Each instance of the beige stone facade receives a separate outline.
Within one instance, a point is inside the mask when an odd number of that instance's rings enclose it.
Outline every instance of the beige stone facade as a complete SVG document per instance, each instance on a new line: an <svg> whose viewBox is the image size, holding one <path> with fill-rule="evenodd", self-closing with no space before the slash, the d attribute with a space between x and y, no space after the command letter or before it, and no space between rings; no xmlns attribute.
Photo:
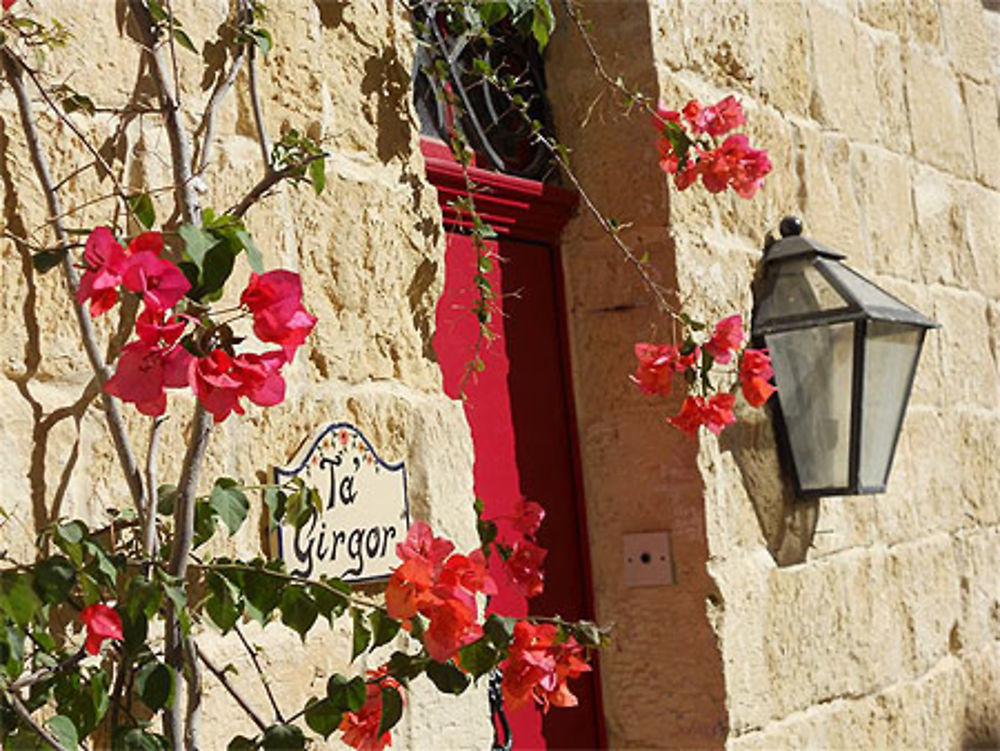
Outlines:
<svg viewBox="0 0 1000 751"><path fill-rule="evenodd" d="M752 310L751 284L765 235L789 212L804 217L806 233L847 253L847 262L943 325L929 335L887 494L799 503L779 474L769 422L749 409L720 439L689 440L664 422L680 400L653 404L628 384L632 342L666 336L667 329L637 278L592 219L581 213L565 230L562 249L571 360L597 619L616 626L612 644L600 660L608 743L615 748L951 748L1000 745L1000 363L1000 114L1000 15L975 0L592 0L584 5L599 50L614 74L673 105L735 93L746 108L751 137L769 151L775 170L754 200L669 188L655 162L655 134L645 116L623 117L565 19L548 52L547 74L558 134L571 148L579 177L606 214L631 224L625 238L649 254L661 280L690 312L708 318ZM460 404L445 397L432 345L434 307L443 285L444 237L434 190L426 181L409 90L413 37L400 2L271 1L275 49L261 70L268 129L305 128L332 152L324 196L286 185L248 215L266 264L300 270L320 325L289 373L289 401L215 430L208 472L252 480L289 457L316 427L335 418L354 421L388 459L406 459L413 511L468 547L473 543L471 442ZM59 275L32 275L27 246L0 241L0 443L1 506L12 514L0 530L1 549L27 556L34 533L61 515L106 519L106 508L126 503ZM114 0L36 2L39 12L62 18L77 36L49 69L104 105L147 96L144 81L135 82L137 49L116 30ZM490 744L484 693L444 698L417 688L408 704L398 746L419 749L483 749ZM215 165L204 175L206 204L224 209L259 176L249 99L235 92L220 113ZM24 236L46 220L9 88L0 88L0 190L5 230ZM322 636L315 629L308 653L291 632L262 636L280 697L290 704L320 691L327 673L348 657L344 628ZM129 119L114 157L128 187L169 185L166 137L151 115ZM672 587L625 588L621 535L660 530L671 534L676 581ZM109 190L89 169L70 176L87 159L68 129L39 110L46 149L69 209ZM198 44L212 36L229 3L183 1L173 6ZM195 127L208 95L193 63L180 67L185 121ZM222 738L246 728L209 680L209 722ZM166 481L179 465L185 424L178 418L167 428L161 473ZM78 119L96 144L114 135L116 118ZM211 641L218 658L250 671L238 643ZM105 222L111 203L81 208L72 226ZM235 544L251 555L260 543L252 523ZM145 447L145 421L131 419L136 446Z"/></svg>

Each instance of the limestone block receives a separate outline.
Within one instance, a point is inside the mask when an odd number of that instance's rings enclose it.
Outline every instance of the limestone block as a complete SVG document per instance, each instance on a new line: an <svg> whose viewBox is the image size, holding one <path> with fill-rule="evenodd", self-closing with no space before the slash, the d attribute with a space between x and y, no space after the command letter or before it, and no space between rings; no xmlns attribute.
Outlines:
<svg viewBox="0 0 1000 751"><path fill-rule="evenodd" d="M1000 214L1000 193L974 184L963 184L959 196L966 213L966 236L967 246L963 249L965 253L959 270L963 286L977 290L993 300L1000 299L1000 259L995 251L997 219Z"/></svg>
<svg viewBox="0 0 1000 751"><path fill-rule="evenodd" d="M955 481L953 468L960 466L959 443L957 436L958 421L947 416L945 412L911 407L907 414L900 441L909 460L910 500L917 509L926 529L943 530L955 530L966 524L965 505Z"/></svg>
<svg viewBox="0 0 1000 751"><path fill-rule="evenodd" d="M687 53L687 67L710 79L724 82L726 88L749 89L753 86L758 75L758 70L752 45L755 37L751 34L750 7L751 3L746 0L727 2L723 0L700 0L682 4L683 12L684 45Z"/></svg>
<svg viewBox="0 0 1000 751"><path fill-rule="evenodd" d="M941 15L938 3L933 0L912 0L906 3L904 10L907 23L907 38L913 42L920 44L935 50L940 50L943 46L943 37ZM893 3L889 3L894 7L898 7Z"/></svg>
<svg viewBox="0 0 1000 751"><path fill-rule="evenodd" d="M914 217L909 170L904 158L880 148L855 145L850 149L850 171L861 208L860 222L866 237L867 256L874 271L916 280L920 278L919 265L914 253Z"/></svg>
<svg viewBox="0 0 1000 751"><path fill-rule="evenodd" d="M1000 663L1000 645L992 643L977 650L971 654L963 655L963 666L967 684L963 744L965 748L986 747L995 744L1000 723L1000 672L997 667Z"/></svg>
<svg viewBox="0 0 1000 751"><path fill-rule="evenodd" d="M917 255L924 280L929 283L953 284L957 281L956 256L965 246L963 207L958 199L956 182L941 172L920 166L912 177L913 193L913 203L916 220Z"/></svg>
<svg viewBox="0 0 1000 751"><path fill-rule="evenodd" d="M878 141L888 148L900 153L908 154L912 149L910 126L907 117L905 81L902 46L898 39L891 37L876 37L875 42L874 58L877 101L878 127L876 131Z"/></svg>
<svg viewBox="0 0 1000 751"><path fill-rule="evenodd" d="M903 39L907 33L907 15L898 11L900 7L889 0L858 0L857 7L858 18L864 22L876 28L892 32Z"/></svg>
<svg viewBox="0 0 1000 751"><path fill-rule="evenodd" d="M906 92L915 155L920 159L960 177L971 177L974 173L972 145L960 90L956 77L944 61L909 47L904 51L904 63L906 67Z"/></svg>
<svg viewBox="0 0 1000 751"><path fill-rule="evenodd" d="M858 219L861 212L860 202L850 171L850 141L842 136L827 133L808 125L796 126L796 140L799 145L801 192L805 234L837 249L847 256L846 263L863 268L869 264L865 252L866 244L862 226Z"/></svg>
<svg viewBox="0 0 1000 751"><path fill-rule="evenodd" d="M969 81L962 81L962 90L969 118L976 169L976 179L994 188L1000 188L1000 107L998 103L996 86L991 84L980 84Z"/></svg>
<svg viewBox="0 0 1000 751"><path fill-rule="evenodd" d="M750 3L750 17L751 37L757 40L759 98L765 104L770 104L784 113L807 116L812 86L809 68L809 39L807 19L803 4L797 0L779 0L774 2Z"/></svg>
<svg viewBox="0 0 1000 751"><path fill-rule="evenodd" d="M991 409L997 404L1000 381L997 374L997 365L986 333L990 330L985 299L975 294L943 288L935 291L935 314L942 326L940 334L946 383L945 396L947 405L969 404Z"/></svg>
<svg viewBox="0 0 1000 751"><path fill-rule="evenodd" d="M1000 547L1000 532L994 527L971 529L956 535L954 542L955 559L960 576L961 618L953 640L956 650L961 650L963 655L971 655L987 647L993 647L1000 636Z"/></svg>
<svg viewBox="0 0 1000 751"><path fill-rule="evenodd" d="M879 100L874 71L874 43L866 28L844 13L819 3L811 3L808 8L815 88L810 106L811 116L823 126L841 131L858 140L870 140L878 125L877 107L871 105Z"/></svg>
<svg viewBox="0 0 1000 751"><path fill-rule="evenodd" d="M957 433L962 470L959 477L959 489L967 507L966 516L980 524L995 524L1000 522L1000 474L996 467L996 458L1000 449L1000 424L995 414L983 414L977 411L962 411L957 415L958 425Z"/></svg>
<svg viewBox="0 0 1000 751"><path fill-rule="evenodd" d="M982 2L978 0L947 0L940 4L940 13L946 45L957 72L982 83L993 79L991 48L983 18L987 13Z"/></svg>

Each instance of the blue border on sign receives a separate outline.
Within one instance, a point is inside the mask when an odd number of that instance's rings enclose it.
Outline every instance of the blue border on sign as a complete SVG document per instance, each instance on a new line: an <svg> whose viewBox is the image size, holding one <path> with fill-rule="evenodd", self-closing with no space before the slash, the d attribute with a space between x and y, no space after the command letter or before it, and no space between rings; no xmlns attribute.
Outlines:
<svg viewBox="0 0 1000 751"><path fill-rule="evenodd" d="M367 437L353 424L346 422L337 422L329 425L318 433L304 457L296 468L274 466L273 471L273 480L276 485L281 484L281 477L289 478L294 477L303 471L322 441L329 433L344 429L348 429L361 439L372 454L379 465L391 472L402 471L404 498L404 519L407 532L410 527L407 476L405 468L405 461L390 463L381 458ZM283 538L281 528L285 527L284 523L279 523L277 547L279 557L284 563ZM388 579L387 575L379 575L355 579L351 579L350 583L361 583Z"/></svg>

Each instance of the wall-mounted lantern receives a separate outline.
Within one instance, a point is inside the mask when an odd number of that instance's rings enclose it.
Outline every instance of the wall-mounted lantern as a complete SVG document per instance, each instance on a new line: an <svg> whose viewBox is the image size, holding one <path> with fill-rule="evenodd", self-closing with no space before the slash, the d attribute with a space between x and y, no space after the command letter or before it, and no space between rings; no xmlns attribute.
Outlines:
<svg viewBox="0 0 1000 751"><path fill-rule="evenodd" d="M800 235L803 225L797 217L786 217L780 224L781 238L765 250L761 292L755 308L752 329L753 339L769 349L778 390L777 431L794 468L796 488L801 497L884 493L926 330L939 326L840 262L846 256Z"/></svg>

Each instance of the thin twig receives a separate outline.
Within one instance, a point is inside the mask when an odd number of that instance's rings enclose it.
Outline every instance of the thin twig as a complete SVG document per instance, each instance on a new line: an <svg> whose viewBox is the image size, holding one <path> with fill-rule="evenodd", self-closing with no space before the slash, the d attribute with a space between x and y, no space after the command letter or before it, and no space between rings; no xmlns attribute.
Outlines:
<svg viewBox="0 0 1000 751"><path fill-rule="evenodd" d="M295 176L304 168L315 161L326 158L330 155L324 152L322 153L309 155L296 164L277 170L271 170L235 205L227 210L227 214L237 217L241 217L274 186L284 180Z"/></svg>
<svg viewBox="0 0 1000 751"><path fill-rule="evenodd" d="M266 130L259 94L256 61L256 48L248 43L249 50L248 67L249 94L263 163L266 175L273 173L272 152L271 145Z"/></svg>
<svg viewBox="0 0 1000 751"><path fill-rule="evenodd" d="M68 116L53 100L39 79L35 71L12 53L9 53L12 59L16 61L31 80L48 107L74 134L99 166L103 168L110 178L115 189L115 194L121 201L126 211L135 217L129 204L127 193L111 167L96 148L91 144L85 135Z"/></svg>
<svg viewBox="0 0 1000 751"><path fill-rule="evenodd" d="M81 648L78 652L54 666L42 668L26 675L22 676L10 684L6 689L10 691L17 691L23 688L28 687L42 680L66 670L82 660L85 656L85 651Z"/></svg>
<svg viewBox="0 0 1000 751"><path fill-rule="evenodd" d="M198 657L208 669L216 678L245 712L258 728L262 732L266 730L267 725L257 712L253 709L244 697L238 692L229 680L224 670L221 669L214 665L201 648L195 643L195 649Z"/></svg>
<svg viewBox="0 0 1000 751"><path fill-rule="evenodd" d="M185 661L188 667L188 673L186 677L187 696L184 729L184 743L187 751L199 751L198 735L200 727L200 718L203 695L202 679L197 657L197 647L192 636L188 634L183 641Z"/></svg>
<svg viewBox="0 0 1000 751"><path fill-rule="evenodd" d="M284 724L285 721L273 694L269 683L258 661L256 651L249 643L244 636L237 625L233 629L246 650L259 677L275 715L276 722Z"/></svg>
<svg viewBox="0 0 1000 751"><path fill-rule="evenodd" d="M154 418L150 430L146 461L146 505L145 514L140 517L143 523L143 551L148 560L152 561L157 555L158 539L156 534L157 494L158 485L157 474L157 464L161 430L166 418L161 416Z"/></svg>
<svg viewBox="0 0 1000 751"><path fill-rule="evenodd" d="M44 741L52 746L57 751L67 751L50 733L33 720L30 713L19 697L16 693L8 693L8 700L15 711L28 726Z"/></svg>
<svg viewBox="0 0 1000 751"><path fill-rule="evenodd" d="M219 79L206 106L202 121L196 133L201 133L201 141L200 154L198 160L197 173L202 173L207 169L214 143L215 117L217 110L234 84L237 77L247 57L247 44L242 44L227 75Z"/></svg>
<svg viewBox="0 0 1000 751"><path fill-rule="evenodd" d="M99 349L89 312L76 298L79 277L68 252L62 263L84 348L93 370L102 388L102 397L108 426L137 511L141 513L144 492L141 475L115 398L103 390L110 374ZM22 76L23 67L6 47L0 50L0 55L6 76L17 99L20 118L31 158L51 216L57 217L62 213L59 198L53 187L51 173L41 147L41 141L35 122L32 106ZM59 245L65 247L72 243L61 221L55 218L52 223Z"/></svg>

